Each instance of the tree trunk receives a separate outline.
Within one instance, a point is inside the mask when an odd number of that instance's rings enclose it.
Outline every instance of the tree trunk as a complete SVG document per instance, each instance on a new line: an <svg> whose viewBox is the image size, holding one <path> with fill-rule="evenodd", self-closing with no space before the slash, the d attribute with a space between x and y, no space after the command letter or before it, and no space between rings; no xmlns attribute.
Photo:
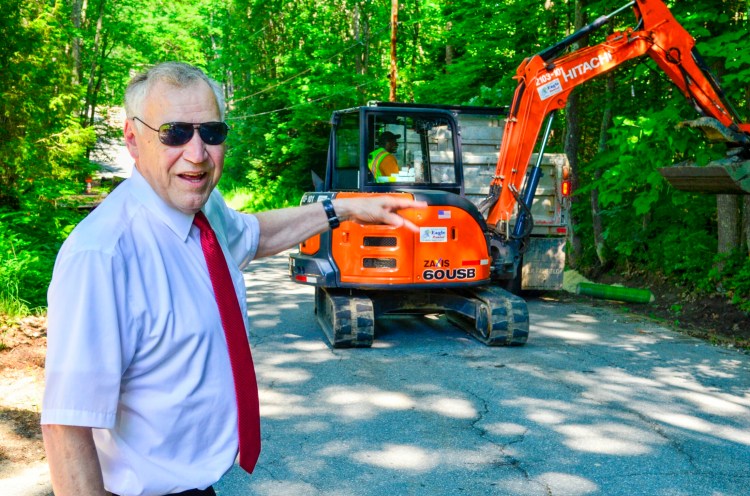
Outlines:
<svg viewBox="0 0 750 496"><path fill-rule="evenodd" d="M360 38L361 37L360 28L360 5L356 3L354 7L353 18L353 36L355 40L361 44L362 42ZM355 72L359 75L363 74L362 59L362 55L358 55L354 57L355 65Z"/></svg>
<svg viewBox="0 0 750 496"><path fill-rule="evenodd" d="M398 14L398 0L392 0L391 19L391 38L390 61L390 89L389 102L397 102L397 85L398 71L396 50L397 40Z"/></svg>
<svg viewBox="0 0 750 496"><path fill-rule="evenodd" d="M79 31L73 38L71 54L73 67L72 74L72 85L79 85L82 78L81 45L80 31L84 23L85 15L85 8L83 0L72 0L71 9L71 20L75 29Z"/></svg>
<svg viewBox="0 0 750 496"><path fill-rule="evenodd" d="M98 16L94 40L94 44L92 48L92 60L89 74L87 87L85 111L87 111L87 125L93 127L95 115L95 103L97 99L95 84L96 84L98 67L100 66L99 61L100 55L99 55L102 38L103 19L105 11L106 0L100 0L98 12Z"/></svg>
<svg viewBox="0 0 750 496"><path fill-rule="evenodd" d="M364 47L364 52L362 58L362 75L367 75L369 68L370 41L370 34L369 19L366 15L362 25L362 36L365 40Z"/></svg>
<svg viewBox="0 0 750 496"><path fill-rule="evenodd" d="M420 32L421 32L421 22L417 22L412 25L412 44L411 71L413 74L418 73L419 64L424 60L424 49L421 40ZM415 102L414 89L414 85L411 83L408 87L408 101ZM417 20L422 16L419 8L419 2L415 2L414 7L414 15Z"/></svg>
<svg viewBox="0 0 750 496"><path fill-rule="evenodd" d="M578 151L581 135L579 91L572 91L566 106L566 122L567 128L564 139L564 151L568 158L571 168L571 183L574 192L578 185ZM570 266L576 267L582 252L582 240L577 231L577 219L571 216L569 235L571 247L568 254ZM574 30L581 28L585 22L585 15L583 11L585 0L576 0L575 5L575 23ZM587 36L573 45L571 49L575 50L587 42ZM576 197L572 196L571 202L576 202Z"/></svg>
<svg viewBox="0 0 750 496"><path fill-rule="evenodd" d="M718 245L718 254L726 254L740 247L741 224L739 196L735 195L719 194L717 198Z"/></svg>
<svg viewBox="0 0 750 496"><path fill-rule="evenodd" d="M451 45L447 45L445 49L445 65L448 66L452 64L454 56L454 47Z"/></svg>
<svg viewBox="0 0 750 496"><path fill-rule="evenodd" d="M606 244L603 234L603 225L602 221L598 195L598 187L591 190L591 202L593 233L596 253L601 267L607 267L609 263L606 252ZM610 72L605 75L606 80L605 101L604 111L602 117L598 148L600 152L606 151L607 147L607 130L609 129L612 119L612 102L615 82L613 73ZM602 174L601 170L595 170L594 182L597 183Z"/></svg>
<svg viewBox="0 0 750 496"><path fill-rule="evenodd" d="M445 48L445 65L447 66L452 65L455 54L455 49L453 45L449 44ZM452 22L448 21L446 25L446 32L450 32L452 28Z"/></svg>

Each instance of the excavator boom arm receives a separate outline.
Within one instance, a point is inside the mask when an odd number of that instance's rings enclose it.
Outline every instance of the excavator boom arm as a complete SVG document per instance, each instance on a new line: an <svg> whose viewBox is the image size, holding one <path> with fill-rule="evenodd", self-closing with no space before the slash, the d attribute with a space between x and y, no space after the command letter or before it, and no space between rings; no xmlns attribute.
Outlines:
<svg viewBox="0 0 750 496"><path fill-rule="evenodd" d="M559 52L588 33L604 25L612 16L603 16L557 45L523 61L516 72L518 83L505 128L496 170L490 189L491 202L488 211L488 225L496 228L509 222L517 203L528 165L545 118L552 112L565 107L571 91L576 87L615 68L628 60L647 55L652 58L703 116L714 118L733 133L737 140L746 146L750 143L750 124L743 123L724 96L722 90L706 68L696 49L693 37L678 23L662 0L637 0L627 5L633 7L637 21L637 27L612 33L603 43L585 47L556 58Z"/></svg>

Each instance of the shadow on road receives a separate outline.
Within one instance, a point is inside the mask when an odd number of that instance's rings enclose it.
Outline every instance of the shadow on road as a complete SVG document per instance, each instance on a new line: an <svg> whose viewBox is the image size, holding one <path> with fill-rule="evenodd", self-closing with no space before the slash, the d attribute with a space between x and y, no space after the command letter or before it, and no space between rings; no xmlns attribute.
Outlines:
<svg viewBox="0 0 750 496"><path fill-rule="evenodd" d="M219 485L219 494L382 495L386 494L475 495L742 495L750 478L750 362L747 356L671 332L655 324L581 304L561 303L541 298L530 300L531 332L529 343L523 348L486 348L439 317L388 317L378 322L377 339L372 349L334 350L328 346L313 317L313 288L289 282L285 255L252 264L247 274L252 340L260 388L264 447L257 471L251 477L234 470Z"/></svg>

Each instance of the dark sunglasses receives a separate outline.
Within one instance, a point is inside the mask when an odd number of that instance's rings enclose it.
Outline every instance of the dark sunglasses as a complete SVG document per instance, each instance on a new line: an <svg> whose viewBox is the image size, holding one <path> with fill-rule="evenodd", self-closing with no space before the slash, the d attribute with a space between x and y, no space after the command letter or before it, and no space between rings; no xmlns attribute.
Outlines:
<svg viewBox="0 0 750 496"><path fill-rule="evenodd" d="M162 124L158 129L151 126L138 117L133 117L133 120L137 120L142 123L150 129L158 133L159 139L162 143L168 146L180 146L186 144L192 139L195 129L198 129L199 135L203 142L209 145L218 145L222 143L226 140L229 128L225 122L209 122L197 124L178 122L174 122Z"/></svg>

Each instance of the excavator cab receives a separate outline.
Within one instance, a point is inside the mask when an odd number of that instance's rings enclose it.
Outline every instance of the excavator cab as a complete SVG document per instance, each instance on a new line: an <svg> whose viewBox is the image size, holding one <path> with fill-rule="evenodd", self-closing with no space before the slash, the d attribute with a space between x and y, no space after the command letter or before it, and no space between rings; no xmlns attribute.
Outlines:
<svg viewBox="0 0 750 496"><path fill-rule="evenodd" d="M461 145L458 139L458 125L452 113L443 109L399 107L384 107L372 105L334 112L329 149L327 183L324 187L327 191L391 192L411 187L448 192L461 195L463 182L461 156ZM396 167L390 166L390 174L373 174L373 157L382 160L387 154L392 165L395 161ZM395 142L395 148L388 152L383 149L385 135Z"/></svg>

